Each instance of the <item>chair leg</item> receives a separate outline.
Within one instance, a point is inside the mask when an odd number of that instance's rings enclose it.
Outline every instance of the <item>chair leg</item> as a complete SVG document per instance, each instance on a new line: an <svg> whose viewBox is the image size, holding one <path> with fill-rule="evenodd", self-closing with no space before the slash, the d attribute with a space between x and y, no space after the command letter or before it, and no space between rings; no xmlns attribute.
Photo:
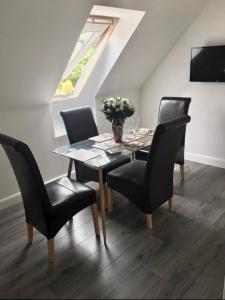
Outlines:
<svg viewBox="0 0 225 300"><path fill-rule="evenodd" d="M184 165L180 165L180 174L182 179L184 179Z"/></svg>
<svg viewBox="0 0 225 300"><path fill-rule="evenodd" d="M92 205L91 204L92 216L94 225L95 231L96 236L99 237L100 235L99 225L98 214L97 207L96 203Z"/></svg>
<svg viewBox="0 0 225 300"><path fill-rule="evenodd" d="M99 169L99 180L100 196L100 201L101 213L102 227L104 242L105 246L106 244L106 226L105 209L105 193L106 195L104 188L103 178L102 171L103 170Z"/></svg>
<svg viewBox="0 0 225 300"><path fill-rule="evenodd" d="M27 223L27 230L28 244L32 244L33 240L33 226L32 225Z"/></svg>
<svg viewBox="0 0 225 300"><path fill-rule="evenodd" d="M109 187L107 188L108 200L108 212L111 213L113 209L113 190Z"/></svg>
<svg viewBox="0 0 225 300"><path fill-rule="evenodd" d="M54 237L53 239L47 240L48 248L48 257L49 263L53 263L54 261Z"/></svg>
<svg viewBox="0 0 225 300"><path fill-rule="evenodd" d="M69 179L71 176L73 164L73 159L70 159L69 164L67 176Z"/></svg>
<svg viewBox="0 0 225 300"><path fill-rule="evenodd" d="M146 214L147 226L148 230L153 230L153 225L152 214Z"/></svg>
<svg viewBox="0 0 225 300"><path fill-rule="evenodd" d="M173 212L173 199L172 198L168 200L169 211L172 212Z"/></svg>

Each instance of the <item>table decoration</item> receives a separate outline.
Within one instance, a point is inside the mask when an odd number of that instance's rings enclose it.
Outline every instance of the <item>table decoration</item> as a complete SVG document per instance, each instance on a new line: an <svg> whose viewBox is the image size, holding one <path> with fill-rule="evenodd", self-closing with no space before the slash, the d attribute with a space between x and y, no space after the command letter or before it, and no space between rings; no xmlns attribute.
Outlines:
<svg viewBox="0 0 225 300"><path fill-rule="evenodd" d="M115 142L120 143L122 142L123 131L123 127L125 120L133 115L135 111L135 107L132 105L128 99L121 97L112 97L110 98L105 98L101 107L101 111L105 114L107 120L112 123L112 129L114 137Z"/></svg>

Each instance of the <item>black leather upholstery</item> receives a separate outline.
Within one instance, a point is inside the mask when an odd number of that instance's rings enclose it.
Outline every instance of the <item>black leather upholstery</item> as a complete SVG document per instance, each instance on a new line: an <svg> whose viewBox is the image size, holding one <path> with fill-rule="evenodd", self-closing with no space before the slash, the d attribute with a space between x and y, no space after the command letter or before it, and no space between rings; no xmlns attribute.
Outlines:
<svg viewBox="0 0 225 300"><path fill-rule="evenodd" d="M64 122L70 144L76 143L98 135L98 130L90 107L84 107L62 111L60 113ZM76 177L79 182L94 181L98 182L98 172L97 168L91 166L87 166L87 165L76 161L75 163ZM103 167L103 181L105 182L106 178L106 174L110 171L120 166L130 162L130 157L125 157L119 161L113 162L105 167Z"/></svg>
<svg viewBox="0 0 225 300"><path fill-rule="evenodd" d="M67 178L62 178L50 183L45 186L38 167L32 153L27 145L20 141L4 135L0 134L0 142L8 157L18 182L22 196L25 210L26 222L34 226L39 231L49 239L52 239L67 221L69 220L77 213L88 206L96 202L96 198L95 191L82 184Z"/></svg>
<svg viewBox="0 0 225 300"><path fill-rule="evenodd" d="M146 162L139 160L137 160L130 163L120 167L111 172L107 176L107 186L108 186L117 191L126 197L137 206L142 210L144 209L144 191L145 187L144 182Z"/></svg>
<svg viewBox="0 0 225 300"><path fill-rule="evenodd" d="M73 144L87 139L95 136L98 135L98 132L96 124L90 107L82 107L80 108L72 109L61 111L60 114L64 122L70 144Z"/></svg>
<svg viewBox="0 0 225 300"><path fill-rule="evenodd" d="M158 124L169 121L175 118L183 115L188 114L189 107L191 102L191 98L177 97L163 97L161 100L159 109L158 120ZM184 164L184 158L185 140L186 126L183 133L182 138L179 145L177 154L176 159L176 163L182 165ZM148 147L144 149L136 152L136 159L147 161L150 149L150 147Z"/></svg>
<svg viewBox="0 0 225 300"><path fill-rule="evenodd" d="M148 157L147 163L143 161L135 161L126 165L122 166L107 174L107 185L114 190L122 194L132 202L141 210L146 214L150 214L165 202L172 198L173 194L173 173L177 150L178 147L183 134L183 131L187 123L190 122L190 117L186 115L167 122L162 123L157 126L152 142L151 153Z"/></svg>

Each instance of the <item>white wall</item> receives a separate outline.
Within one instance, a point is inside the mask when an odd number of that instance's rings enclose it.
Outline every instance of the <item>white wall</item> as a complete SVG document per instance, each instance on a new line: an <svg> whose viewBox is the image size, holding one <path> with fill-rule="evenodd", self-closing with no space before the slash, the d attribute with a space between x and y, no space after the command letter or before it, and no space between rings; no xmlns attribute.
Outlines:
<svg viewBox="0 0 225 300"><path fill-rule="evenodd" d="M100 93L116 92L118 90L122 90L139 89L152 71L155 69L168 52L174 45L178 39L182 36L187 28L208 2L208 0L123 0L107 0L107 5L130 9L146 11L146 14L121 55L101 88Z"/></svg>
<svg viewBox="0 0 225 300"><path fill-rule="evenodd" d="M157 116L160 99L164 96L189 96L193 99L190 108L190 114L192 118L190 125L188 125L186 149L188 153L186 158L209 164L225 167L225 137L224 133L225 127L225 83L189 83L190 63L191 47L197 46L218 45L225 45L225 1L221 0L212 0L200 14L150 77L143 87L141 95L141 107L142 125L153 127L157 124Z"/></svg>
<svg viewBox="0 0 225 300"><path fill-rule="evenodd" d="M50 116L49 105L40 106L6 112L0 112L0 128L3 133L25 141L30 147L36 159L43 177L46 180L53 178L66 173L68 162L67 160L51 153L51 150L59 146L67 143L66 137L58 139L54 139L52 124ZM2 148L0 146L0 199L10 196L18 192L19 190L16 180L8 160ZM10 206L10 201L15 200L10 198L9 204Z"/></svg>
<svg viewBox="0 0 225 300"><path fill-rule="evenodd" d="M84 25L93 5L102 2L102 0L40 0L36 1L26 0L0 0L0 64L1 68L0 77L0 111L35 105L45 104L49 103L55 91L57 82L59 82L66 65L74 47L74 42L79 36L81 29Z"/></svg>

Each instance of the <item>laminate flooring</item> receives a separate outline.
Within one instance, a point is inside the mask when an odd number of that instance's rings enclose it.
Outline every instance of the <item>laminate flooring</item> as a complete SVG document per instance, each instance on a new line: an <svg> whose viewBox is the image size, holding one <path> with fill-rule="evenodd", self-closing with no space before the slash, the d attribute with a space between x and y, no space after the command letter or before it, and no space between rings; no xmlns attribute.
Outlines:
<svg viewBox="0 0 225 300"><path fill-rule="evenodd" d="M73 222L66 224L56 237L55 242L55 249L56 261L53 265L48 265L46 240L39 232L34 231L34 242L32 246L27 246L26 228L23 208L21 204L0 211L0 298L66 299L124 299L222 299L225 273L225 170L188 161L185 168L185 182L181 181L178 167L174 175L174 205L175 211L170 213L166 204L153 214L154 228L152 233L147 230L145 216L126 199L119 194L115 194L115 204L113 212L107 216L107 247L104 246L103 239L99 240L95 238L90 209L85 210L73 218Z"/></svg>

